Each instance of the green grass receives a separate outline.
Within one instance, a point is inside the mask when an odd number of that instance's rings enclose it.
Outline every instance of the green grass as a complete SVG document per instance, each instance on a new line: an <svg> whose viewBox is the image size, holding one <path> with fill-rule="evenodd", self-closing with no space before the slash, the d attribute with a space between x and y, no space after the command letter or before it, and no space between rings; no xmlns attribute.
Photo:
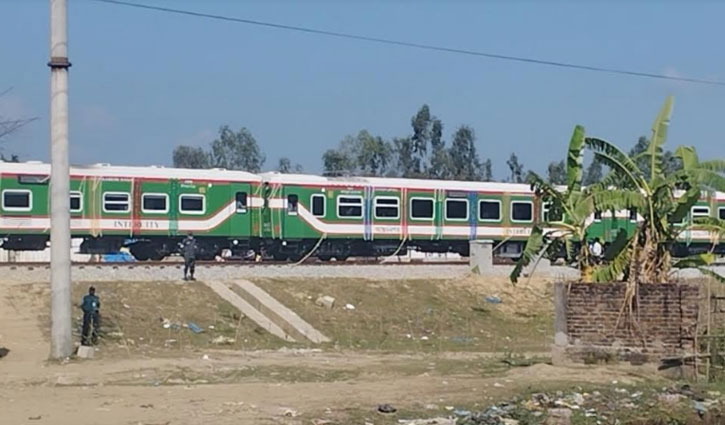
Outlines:
<svg viewBox="0 0 725 425"><path fill-rule="evenodd" d="M503 311L500 305L485 303L486 292L472 290L470 286L456 286L455 282L440 280L396 280L326 279L254 279L255 283L333 340L333 345L342 349L428 352L451 351L488 352L541 352L550 350L553 317L548 299L524 313L515 315ZM321 295L329 295L336 299L333 310L317 306L314 301ZM348 303L355 306L354 311L343 308Z"/></svg>
<svg viewBox="0 0 725 425"><path fill-rule="evenodd" d="M101 325L100 356L123 356L133 353L160 355L174 355L184 351L212 348L241 350L273 349L289 345L266 332L249 319L243 316L230 304L218 297L210 288L199 282L180 284L172 282L98 282L93 284L101 301ZM79 340L82 321L82 312L77 306L91 284L74 284L72 288L74 335ZM49 299L47 285L32 285L31 291L46 300L47 309L41 313L41 320L48 323ZM234 344L218 345L211 342L218 335L234 339ZM194 333L187 327L191 322L203 329L203 333ZM163 327L164 318L173 325L168 328Z"/></svg>

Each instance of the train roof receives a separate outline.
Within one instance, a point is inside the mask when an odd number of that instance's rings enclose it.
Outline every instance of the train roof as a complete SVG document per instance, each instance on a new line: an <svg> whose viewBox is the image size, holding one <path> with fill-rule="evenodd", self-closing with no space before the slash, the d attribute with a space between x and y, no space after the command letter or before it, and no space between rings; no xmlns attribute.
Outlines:
<svg viewBox="0 0 725 425"><path fill-rule="evenodd" d="M261 176L249 172L220 169L191 169L169 168L158 166L116 166L103 163L88 165L71 165L70 174L76 176L89 176L127 178L137 177L150 178L165 178L188 179L215 181L242 181L261 182ZM50 164L37 161L19 162L0 162L0 172L15 174L50 174Z"/></svg>
<svg viewBox="0 0 725 425"><path fill-rule="evenodd" d="M530 186L526 184L491 182L483 182L448 180L398 178L370 177L357 177L351 176L335 177L300 174L286 174L275 172L261 173L263 180L272 183L309 185L320 186L359 186L388 187L415 189L435 189L459 191L481 191L527 193L533 193Z"/></svg>

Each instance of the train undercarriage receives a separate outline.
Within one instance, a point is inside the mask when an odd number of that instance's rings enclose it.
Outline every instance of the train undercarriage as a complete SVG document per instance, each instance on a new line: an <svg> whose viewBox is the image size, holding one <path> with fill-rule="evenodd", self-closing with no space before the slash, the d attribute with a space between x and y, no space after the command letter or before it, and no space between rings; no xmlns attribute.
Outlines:
<svg viewBox="0 0 725 425"><path fill-rule="evenodd" d="M323 261L343 261L351 257L383 257L393 255L407 255L409 250L427 253L455 253L467 258L469 254L469 240L412 240L402 243L397 240L379 240L367 241L351 238L287 240L254 238L250 239L234 239L222 237L211 237L197 236L196 240L199 248L198 260L213 260L221 256L251 260L256 258L271 259L278 261L298 261L306 256L313 256ZM159 261L169 256L180 254L180 244L185 236L173 237L152 237L131 239L121 236L85 237L80 246L80 254L112 254L127 248L137 261ZM49 246L49 237L44 235L7 235L2 240L2 249L17 251L43 251ZM713 248L713 244L699 243L679 243L673 246L672 252L674 257L683 257L694 254L712 251L717 254L725 255L725 244L719 244ZM494 241L495 250L494 255L500 258L517 259L523 251L525 241Z"/></svg>

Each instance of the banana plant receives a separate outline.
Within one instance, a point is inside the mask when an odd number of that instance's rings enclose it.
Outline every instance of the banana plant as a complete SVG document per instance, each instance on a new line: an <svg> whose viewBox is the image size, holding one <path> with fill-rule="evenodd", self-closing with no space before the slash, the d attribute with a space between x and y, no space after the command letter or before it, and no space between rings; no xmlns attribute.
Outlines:
<svg viewBox="0 0 725 425"><path fill-rule="evenodd" d="M631 158L615 145L600 138L585 138L585 144L601 161L612 169L612 174L591 190L603 190L605 185L617 182L619 187L606 195L616 204L634 206L642 217L631 239L618 245L619 249L608 264L594 274L597 279L626 277L634 282L663 283L669 279L672 262L671 251L679 236L688 226L680 225L705 190L725 190L725 178L720 174L725 168L725 161L714 160L700 163L693 147L681 147L676 151L683 163L683 169L666 176L663 171L663 150L673 106L673 99L669 96L655 120L650 145L643 155L647 158L650 169L647 175L638 167L636 159Z"/></svg>
<svg viewBox="0 0 725 425"><path fill-rule="evenodd" d="M595 209L595 200L591 193L582 189L583 163L583 153L585 146L585 129L577 124L570 140L567 157L567 183L565 191L559 190L533 172L530 178L531 187L541 199L549 205L549 218L535 223L522 253L510 275L511 282L515 284L519 279L524 268L534 262L534 267L547 251L558 251L563 247L569 260L575 260L584 281L591 281L591 267L589 247L586 242L586 232ZM578 249L573 247L578 243Z"/></svg>

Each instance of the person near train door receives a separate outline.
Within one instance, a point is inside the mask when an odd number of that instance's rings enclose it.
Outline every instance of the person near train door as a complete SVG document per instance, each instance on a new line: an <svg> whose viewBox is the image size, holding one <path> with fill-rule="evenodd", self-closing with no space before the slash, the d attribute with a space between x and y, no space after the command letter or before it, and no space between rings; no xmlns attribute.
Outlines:
<svg viewBox="0 0 725 425"><path fill-rule="evenodd" d="M184 280L195 280L194 276L195 270L195 264L198 246L191 231L187 236L182 243L182 252L184 259Z"/></svg>
<svg viewBox="0 0 725 425"><path fill-rule="evenodd" d="M96 343L98 338L98 334L100 326L100 299L95 293L95 287L91 286L89 289L88 294L84 296L80 306L83 312L83 320L81 340L81 345L88 346Z"/></svg>
<svg viewBox="0 0 725 425"><path fill-rule="evenodd" d="M595 238L592 244L591 243L590 251L592 255L594 262L597 264L601 262L603 254L603 247L601 243L599 237Z"/></svg>

